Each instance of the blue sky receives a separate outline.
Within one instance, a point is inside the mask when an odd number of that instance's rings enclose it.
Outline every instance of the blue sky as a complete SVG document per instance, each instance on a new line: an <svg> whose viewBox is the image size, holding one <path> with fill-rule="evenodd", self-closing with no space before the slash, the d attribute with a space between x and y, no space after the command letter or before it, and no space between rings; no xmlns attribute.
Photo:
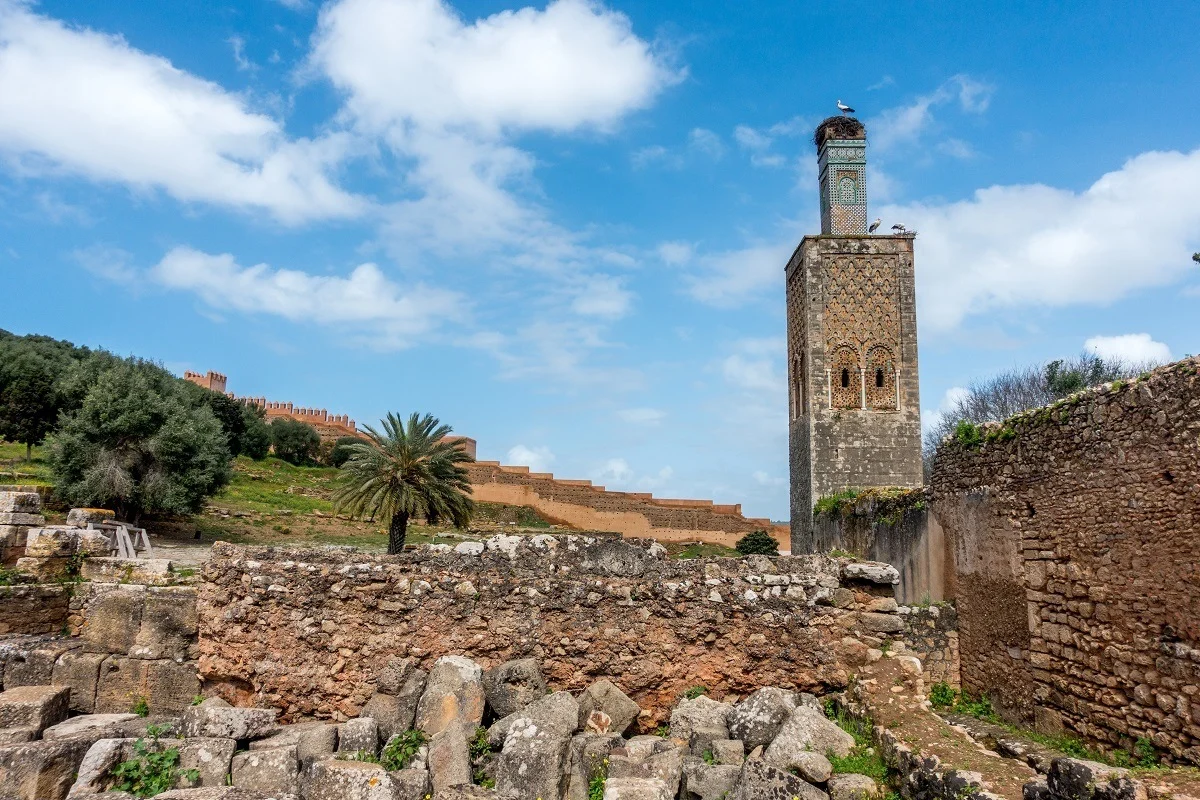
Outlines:
<svg viewBox="0 0 1200 800"><path fill-rule="evenodd" d="M0 327L155 358L173 370L224 371L234 392L321 407L370 423L387 411L428 410L479 441L480 455L618 488L742 503L747 514L787 517L782 266L801 236L819 229L812 127L842 99L868 124L871 214L916 228L922 407L931 417L954 389L1007 367L1093 349L1142 359L1200 352L1200 276L1189 255L1200 248L1200 4L1183 2L1080 4L581 2L529 6L401 0L36 4L0 0Z"/></svg>

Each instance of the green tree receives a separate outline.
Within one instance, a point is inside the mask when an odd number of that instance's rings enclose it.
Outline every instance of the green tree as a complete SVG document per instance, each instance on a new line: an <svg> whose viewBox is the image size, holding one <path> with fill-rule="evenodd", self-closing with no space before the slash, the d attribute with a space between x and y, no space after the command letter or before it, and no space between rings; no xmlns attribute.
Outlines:
<svg viewBox="0 0 1200 800"><path fill-rule="evenodd" d="M472 461L471 457L455 444L446 440L452 429L430 415L411 414L407 424L390 412L381 422L382 433L367 425L363 428L370 440L352 445L350 458L344 464L340 483L334 497L336 507L353 515L379 517L388 523L388 554L396 554L403 550L410 518L423 518L432 523L445 520L460 528L468 524L474 508L467 472L463 464Z"/></svg>
<svg viewBox="0 0 1200 800"><path fill-rule="evenodd" d="M735 548L741 555L748 555L759 554L773 556L778 556L778 545L775 539L765 530L756 530L747 534L736 542Z"/></svg>
<svg viewBox="0 0 1200 800"><path fill-rule="evenodd" d="M360 437L340 437L336 441L328 456L328 465L340 468L348 461L353 452L353 446L364 442Z"/></svg>
<svg viewBox="0 0 1200 800"><path fill-rule="evenodd" d="M239 449L240 453L256 460L261 460L267 456L271 445L271 430L265 419L265 411L260 407L248 404L243 404L241 411L243 418L243 430Z"/></svg>
<svg viewBox="0 0 1200 800"><path fill-rule="evenodd" d="M40 444L55 427L61 406L61 397L56 389L56 381L59 371L50 359L16 339L0 344L0 439L26 444L28 460L32 458L32 447Z"/></svg>
<svg viewBox="0 0 1200 800"><path fill-rule="evenodd" d="M313 427L297 420L280 417L274 420L270 425L271 440L276 456L293 464L300 465L312 462L320 445L320 437Z"/></svg>
<svg viewBox="0 0 1200 800"><path fill-rule="evenodd" d="M49 439L50 463L58 495L71 504L112 508L119 518L137 524L145 512L198 513L206 500L227 484L231 476L230 459L225 434L209 408L191 406L180 387L181 381L153 364L127 360L100 374L83 399L80 409L64 417L58 432Z"/></svg>

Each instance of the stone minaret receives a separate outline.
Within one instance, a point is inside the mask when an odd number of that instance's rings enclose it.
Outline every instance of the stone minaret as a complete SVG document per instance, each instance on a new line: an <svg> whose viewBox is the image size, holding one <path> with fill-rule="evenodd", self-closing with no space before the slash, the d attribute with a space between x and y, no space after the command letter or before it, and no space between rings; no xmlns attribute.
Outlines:
<svg viewBox="0 0 1200 800"><path fill-rule="evenodd" d="M855 118L832 117L819 124L814 138L820 171L821 234L805 236L786 266L787 339L790 405L791 536L793 553L814 552L812 508L817 499L847 489L885 486L918 487L923 484L917 352L913 235L868 235L865 180L866 130Z"/></svg>

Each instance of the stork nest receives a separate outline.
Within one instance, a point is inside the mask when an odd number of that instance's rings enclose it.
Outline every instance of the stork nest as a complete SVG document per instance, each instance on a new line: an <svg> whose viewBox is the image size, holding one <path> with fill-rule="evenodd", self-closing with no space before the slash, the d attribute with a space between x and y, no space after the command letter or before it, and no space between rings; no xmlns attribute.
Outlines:
<svg viewBox="0 0 1200 800"><path fill-rule="evenodd" d="M841 115L835 115L824 119L816 128L813 138L814 145L819 150L828 139L866 139L866 133L865 127L857 118Z"/></svg>

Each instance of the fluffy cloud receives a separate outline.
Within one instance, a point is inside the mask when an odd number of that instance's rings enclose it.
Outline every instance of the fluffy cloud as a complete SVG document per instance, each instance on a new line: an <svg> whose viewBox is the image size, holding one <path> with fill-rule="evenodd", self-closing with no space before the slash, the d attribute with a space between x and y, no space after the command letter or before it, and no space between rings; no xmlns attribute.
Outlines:
<svg viewBox="0 0 1200 800"><path fill-rule="evenodd" d="M709 254L698 258L697 269L687 277L686 288L692 297L706 304L721 307L738 306L761 295L765 289L782 293L783 271L802 234L797 231L795 239L772 244L758 244L743 249Z"/></svg>
<svg viewBox="0 0 1200 800"><path fill-rule="evenodd" d="M528 466L532 472L549 472L550 468L556 457L552 451L546 446L528 447L522 444L518 444L508 450L506 463L515 466Z"/></svg>
<svg viewBox="0 0 1200 800"><path fill-rule="evenodd" d="M585 0L554 0L543 11L528 7L467 22L441 0L341 0L322 8L311 61L348 95L348 109L359 123L383 130L408 122L431 128L468 127L494 135L505 129L573 130L581 126L608 127L632 110L647 106L661 89L680 78L633 32L626 16Z"/></svg>
<svg viewBox="0 0 1200 800"><path fill-rule="evenodd" d="M966 113L981 114L987 110L994 87L969 76L960 74L948 79L932 92L919 96L909 104L888 109L868 121L867 126L872 146L878 152L885 152L902 144L912 142L929 130L935 121L933 111L935 107L957 102L959 108ZM961 153L965 143L959 142L951 147Z"/></svg>
<svg viewBox="0 0 1200 800"><path fill-rule="evenodd" d="M784 352L785 344L782 339L773 338L747 339L735 343L733 353L724 358L721 364L721 371L727 383L741 390L754 393L760 392L770 395L782 395L785 391L785 378L781 370L780 355Z"/></svg>
<svg viewBox="0 0 1200 800"><path fill-rule="evenodd" d="M336 135L319 140L289 139L277 120L249 109L244 99L173 66L168 60L133 49L122 38L66 25L31 12L24 4L0 0L0 151L17 159L24 171L68 173L143 189L160 188L179 200L264 209L284 222L359 214L367 204L332 184L328 169L346 155L350 140Z"/></svg>
<svg viewBox="0 0 1200 800"><path fill-rule="evenodd" d="M612 319L616 319L626 315L632 303L633 294L624 288L621 279L606 275L593 275L586 278L581 286L571 307L577 314Z"/></svg>
<svg viewBox="0 0 1200 800"><path fill-rule="evenodd" d="M625 458L612 458L607 460L591 473L592 480L605 484L609 488L627 489L632 488L644 491L652 491L657 490L668 483L674 474L672 467L666 466L660 469L657 473L638 475Z"/></svg>
<svg viewBox="0 0 1200 800"><path fill-rule="evenodd" d="M1086 340L1084 347L1086 351L1094 353L1106 359L1115 360L1134 365L1167 363L1173 359L1170 349L1165 343L1154 341L1148 332L1111 336L1095 336Z"/></svg>
<svg viewBox="0 0 1200 800"><path fill-rule="evenodd" d="M1000 308L1108 303L1139 288L1165 285L1178 280L1195 267L1189 256L1200 242L1200 149L1190 153L1152 152L1139 155L1080 192L1039 185L996 186L976 191L972 197L953 203L884 206L878 213L885 219L901 220L920 233L916 243L920 315L923 323L936 331L955 328L966 316Z"/></svg>
<svg viewBox="0 0 1200 800"><path fill-rule="evenodd" d="M242 268L230 254L213 255L185 247L176 247L148 272L150 278L164 287L193 292L212 308L275 315L297 322L310 322L361 332L376 346L403 347L435 329L443 319L457 319L465 300L453 293L419 285L402 288L388 279L374 263L359 264L347 277L313 275L296 270L274 269L265 264Z"/></svg>

